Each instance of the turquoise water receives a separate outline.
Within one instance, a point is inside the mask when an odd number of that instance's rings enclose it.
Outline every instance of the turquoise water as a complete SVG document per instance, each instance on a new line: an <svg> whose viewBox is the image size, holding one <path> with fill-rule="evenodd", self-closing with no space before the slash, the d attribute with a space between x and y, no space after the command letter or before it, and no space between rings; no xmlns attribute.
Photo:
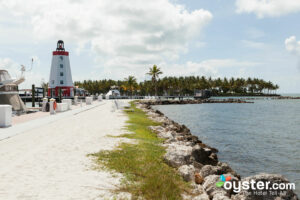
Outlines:
<svg viewBox="0 0 300 200"><path fill-rule="evenodd" d="M190 128L193 134L198 136L203 142L219 150L218 156L220 161L227 162L242 176L247 176L256 174L262 172L282 174L292 182L296 183L297 194L300 195L300 100L255 100L253 104L212 104L174 105L154 106L164 113L170 118Z"/></svg>

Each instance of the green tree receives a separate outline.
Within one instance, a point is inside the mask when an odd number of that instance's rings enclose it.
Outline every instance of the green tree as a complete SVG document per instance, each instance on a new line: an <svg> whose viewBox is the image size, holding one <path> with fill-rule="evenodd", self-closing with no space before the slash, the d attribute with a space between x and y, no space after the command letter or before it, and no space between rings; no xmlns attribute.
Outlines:
<svg viewBox="0 0 300 200"><path fill-rule="evenodd" d="M133 92L137 86L136 78L133 76L128 76L128 78L125 78L126 85L128 90L129 90L131 94L131 98L133 96Z"/></svg>
<svg viewBox="0 0 300 200"><path fill-rule="evenodd" d="M157 96L157 80L159 77L159 75L163 73L160 69L160 68L155 65L153 65L153 67L149 69L149 71L150 72L146 73L152 77L152 83L154 84L155 90L155 96Z"/></svg>

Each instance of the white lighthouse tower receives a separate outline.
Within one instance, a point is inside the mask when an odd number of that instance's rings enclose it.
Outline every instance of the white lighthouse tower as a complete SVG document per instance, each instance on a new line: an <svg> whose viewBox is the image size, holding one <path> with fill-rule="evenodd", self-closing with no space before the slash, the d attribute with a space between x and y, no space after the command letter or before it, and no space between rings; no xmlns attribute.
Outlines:
<svg viewBox="0 0 300 200"><path fill-rule="evenodd" d="M61 40L57 41L57 46L56 51L53 51L53 55L52 59L50 75L49 84L48 96L54 98L59 97L61 90L61 96L67 98L72 98L74 95L74 86L73 84L71 71L69 59L69 52L65 51L64 44L65 43Z"/></svg>

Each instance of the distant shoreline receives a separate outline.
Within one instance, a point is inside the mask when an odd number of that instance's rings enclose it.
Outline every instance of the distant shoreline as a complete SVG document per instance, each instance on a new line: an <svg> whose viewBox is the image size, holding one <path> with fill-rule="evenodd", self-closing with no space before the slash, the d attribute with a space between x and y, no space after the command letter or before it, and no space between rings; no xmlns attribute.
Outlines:
<svg viewBox="0 0 300 200"><path fill-rule="evenodd" d="M274 99L300 99L300 96L293 96L287 95L289 96L280 95L276 94L272 95L252 95L240 94L242 95L238 94L226 94L222 95L216 95L211 97L231 97L240 98L238 97L245 99L249 98L250 99L258 97L256 98L262 98L264 97Z"/></svg>
<svg viewBox="0 0 300 200"><path fill-rule="evenodd" d="M258 97L256 96L263 97L279 97L283 95L277 94L269 94L253 93L232 93L234 94L228 93L219 93L221 94L213 95L211 96L216 97L237 97L246 96L253 97L251 96Z"/></svg>

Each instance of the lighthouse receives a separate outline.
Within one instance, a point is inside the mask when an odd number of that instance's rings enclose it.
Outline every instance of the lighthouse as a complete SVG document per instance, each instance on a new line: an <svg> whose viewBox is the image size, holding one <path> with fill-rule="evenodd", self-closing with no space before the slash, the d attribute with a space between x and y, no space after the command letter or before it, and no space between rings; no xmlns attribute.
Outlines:
<svg viewBox="0 0 300 200"><path fill-rule="evenodd" d="M55 98L59 97L60 93L62 97L67 98L72 98L74 95L74 86L73 84L71 70L69 58L69 52L65 50L64 46L64 42L60 39L57 43L57 47L55 52L54 50L52 54L53 55L52 59L50 75L49 83L48 96L51 97Z"/></svg>

